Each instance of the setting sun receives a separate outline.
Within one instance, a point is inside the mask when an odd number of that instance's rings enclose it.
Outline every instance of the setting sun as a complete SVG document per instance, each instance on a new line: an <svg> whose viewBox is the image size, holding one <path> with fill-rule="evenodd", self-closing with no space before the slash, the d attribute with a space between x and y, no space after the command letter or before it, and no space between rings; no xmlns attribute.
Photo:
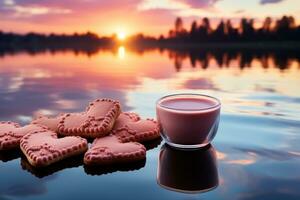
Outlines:
<svg viewBox="0 0 300 200"><path fill-rule="evenodd" d="M117 38L120 40L125 40L126 38L126 33L123 31L119 31L117 34Z"/></svg>

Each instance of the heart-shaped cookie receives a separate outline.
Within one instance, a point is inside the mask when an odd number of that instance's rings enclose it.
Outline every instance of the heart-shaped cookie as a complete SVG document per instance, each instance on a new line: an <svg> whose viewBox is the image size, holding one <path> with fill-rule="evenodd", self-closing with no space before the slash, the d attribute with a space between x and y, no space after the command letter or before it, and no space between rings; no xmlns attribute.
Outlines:
<svg viewBox="0 0 300 200"><path fill-rule="evenodd" d="M53 131L56 132L58 131L58 126L63 117L63 114L57 116L52 118L47 116L40 116L36 118L36 119L31 122L31 124L43 125L44 126L48 127L48 129Z"/></svg>
<svg viewBox="0 0 300 200"><path fill-rule="evenodd" d="M135 161L144 159L146 155L146 148L142 144L135 142L122 143L118 136L114 135L111 135L100 138L96 138L93 143L90 149L86 153L84 157L84 163L87 165L112 164L115 163L121 163Z"/></svg>
<svg viewBox="0 0 300 200"><path fill-rule="evenodd" d="M57 134L52 131L41 132L37 131L32 133L27 134L21 139L20 146L22 151L27 158L30 164L36 167L40 167L47 166L60 160L76 155L83 153L88 149L87 140L77 136L72 136L61 138L57 138Z"/></svg>
<svg viewBox="0 0 300 200"><path fill-rule="evenodd" d="M145 158L146 154L146 148L141 144L136 142L142 142L152 140L160 137L159 133L159 129L158 125L156 121L151 119L141 120L137 114L133 113L121 113L116 122L110 135L105 137L95 139L90 149L86 153L84 157L84 162L86 165L107 164L122 162L137 161Z"/></svg>
<svg viewBox="0 0 300 200"><path fill-rule="evenodd" d="M119 129L123 127L129 122L136 122L140 120L140 116L138 114L131 112L122 112L118 117L114 124L113 129Z"/></svg>
<svg viewBox="0 0 300 200"><path fill-rule="evenodd" d="M119 115L121 111L120 104L119 102L114 100L108 99L98 99L93 102L89 104L86 111L82 113L73 113L65 114L62 119L58 127L59 134L65 136L72 135L76 135L84 137L89 137L93 138L100 137L107 135L111 130L114 124L116 119Z"/></svg>
<svg viewBox="0 0 300 200"><path fill-rule="evenodd" d="M138 142L143 142L155 139L160 137L159 127L157 122L156 121L152 119L148 119L144 120L139 118L137 114L129 113L121 113L115 124L111 133L118 136L122 142L127 142L131 141Z"/></svg>
<svg viewBox="0 0 300 200"><path fill-rule="evenodd" d="M47 129L48 128L36 125L33 124L22 127L21 128L19 124L12 122L0 122L0 150L9 150L19 148L20 141L22 137L28 133L36 131L46 131Z"/></svg>

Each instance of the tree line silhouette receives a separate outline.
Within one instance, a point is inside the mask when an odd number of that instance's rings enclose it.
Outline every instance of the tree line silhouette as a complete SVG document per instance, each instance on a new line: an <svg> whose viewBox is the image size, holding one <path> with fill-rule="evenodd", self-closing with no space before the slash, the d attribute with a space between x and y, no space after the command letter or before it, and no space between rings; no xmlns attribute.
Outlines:
<svg viewBox="0 0 300 200"><path fill-rule="evenodd" d="M0 31L0 55L3 55L7 53L12 54L19 52L25 51L29 53L34 54L38 52L51 51L49 52L64 51L70 50L76 52L83 52L89 55L97 53L99 49L104 48L110 48L112 44L112 39L109 37L99 37L97 34L90 32L78 34L79 33L69 34L48 34L50 35L35 33L21 34L11 33L7 33Z"/></svg>
<svg viewBox="0 0 300 200"><path fill-rule="evenodd" d="M174 29L170 30L168 34L168 37L160 36L160 41L177 42L191 42L195 43L206 42L245 42L262 41L266 42L270 41L274 42L279 41L300 41L300 26L296 25L295 20L293 16L284 16L274 21L270 17L266 17L262 24L260 28L255 28L255 23L254 19L250 19L244 18L241 19L238 27L234 27L230 19L225 21L221 20L217 26L213 29L210 21L206 16L198 23L197 21L193 21L189 30L185 29L183 23L183 21L179 16L175 21Z"/></svg>

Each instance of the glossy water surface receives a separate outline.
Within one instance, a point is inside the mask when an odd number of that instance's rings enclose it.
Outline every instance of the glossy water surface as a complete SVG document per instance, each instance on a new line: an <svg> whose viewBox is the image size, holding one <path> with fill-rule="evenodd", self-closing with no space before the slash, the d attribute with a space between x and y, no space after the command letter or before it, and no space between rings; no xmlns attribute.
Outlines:
<svg viewBox="0 0 300 200"><path fill-rule="evenodd" d="M300 71L299 58L289 57L285 54L274 53L252 56L247 53L223 53L168 51L151 50L146 52L129 50L124 46L112 51L100 51L91 55L71 52L40 53L36 54L20 53L13 55L1 55L0 60L0 120L10 120L25 124L31 121L33 117L41 114L54 115L64 112L82 111L90 100L101 97L108 97L120 100L123 106L123 110L137 112L143 117L155 117L155 101L161 97L173 93L201 93L217 97L222 103L221 119L218 133L212 144L216 152L217 158L218 186L213 190L203 193L189 194L168 190L157 184L158 157L164 142L147 144L148 148L146 161L127 166L115 166L107 168L91 169L83 166L80 158L71 159L46 169L38 170L31 167L19 152L0 152L0 199L83 199L83 196L96 199L229 199L300 199ZM198 183L209 181L209 175Z"/></svg>

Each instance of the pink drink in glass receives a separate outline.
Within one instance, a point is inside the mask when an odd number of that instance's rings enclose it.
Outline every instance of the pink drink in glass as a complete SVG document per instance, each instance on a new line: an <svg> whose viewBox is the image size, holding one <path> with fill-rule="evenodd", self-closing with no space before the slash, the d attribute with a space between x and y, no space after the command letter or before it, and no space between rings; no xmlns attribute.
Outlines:
<svg viewBox="0 0 300 200"><path fill-rule="evenodd" d="M166 141L170 145L175 147L184 148L194 148L201 147L205 146L210 143L216 134L218 127L220 115L220 111L221 105L219 100L215 98L206 95L194 94L177 94L173 95L166 96L158 100L156 107L157 118L160 126L162 136Z"/></svg>

